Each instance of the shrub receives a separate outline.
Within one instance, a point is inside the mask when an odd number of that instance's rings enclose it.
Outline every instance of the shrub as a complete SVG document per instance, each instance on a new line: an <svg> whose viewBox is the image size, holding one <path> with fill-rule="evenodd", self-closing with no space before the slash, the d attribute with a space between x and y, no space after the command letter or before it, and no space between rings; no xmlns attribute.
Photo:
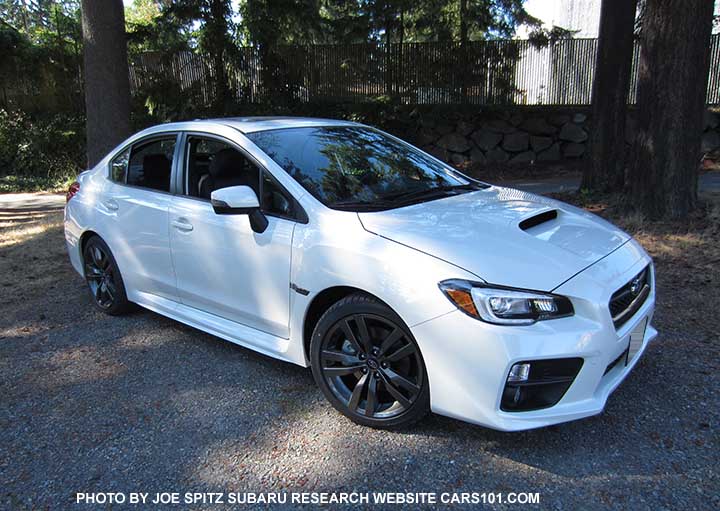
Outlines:
<svg viewBox="0 0 720 511"><path fill-rule="evenodd" d="M0 192L19 191L56 190L64 188L83 168L85 156L84 118L77 116L58 114L47 117L34 117L19 111L8 111L0 109Z"/></svg>

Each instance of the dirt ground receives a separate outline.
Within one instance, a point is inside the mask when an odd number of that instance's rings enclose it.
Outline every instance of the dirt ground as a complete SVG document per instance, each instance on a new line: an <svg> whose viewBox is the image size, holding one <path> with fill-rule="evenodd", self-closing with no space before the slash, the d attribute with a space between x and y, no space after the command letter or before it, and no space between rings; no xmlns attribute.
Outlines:
<svg viewBox="0 0 720 511"><path fill-rule="evenodd" d="M501 433L432 415L409 430L382 432L358 427L339 415L325 402L307 370L275 361L144 310L119 319L105 316L92 308L82 280L70 267L63 242L61 212L0 211L0 509L54 509L71 507L77 491L386 491L539 492L543 509L720 509L720 474L718 470L720 407L720 194L706 195L704 209L685 223L657 223L626 216L609 203L580 196L565 197L622 225L643 244L656 261L658 305L654 323L660 334L633 372L610 399L604 414L564 425L520 433Z"/></svg>

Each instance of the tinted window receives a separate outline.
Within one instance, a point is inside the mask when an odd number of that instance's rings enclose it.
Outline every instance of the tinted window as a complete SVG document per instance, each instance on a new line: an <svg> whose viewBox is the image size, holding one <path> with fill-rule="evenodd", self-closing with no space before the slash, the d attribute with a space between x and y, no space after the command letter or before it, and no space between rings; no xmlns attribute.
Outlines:
<svg viewBox="0 0 720 511"><path fill-rule="evenodd" d="M263 196L262 201L261 208L264 212L287 217L292 216L293 212L292 207L292 202L287 194L275 181L267 172L263 172L262 192Z"/></svg>
<svg viewBox="0 0 720 511"><path fill-rule="evenodd" d="M127 184L165 192L169 192L171 170L176 137L157 139L148 142L141 142L133 146L129 162L127 174Z"/></svg>
<svg viewBox="0 0 720 511"><path fill-rule="evenodd" d="M250 186L259 196L260 172L257 166L241 152L228 143L213 138L195 137L189 137L187 148L187 158L186 195L206 199L210 199L212 191L231 186L237 186L241 185Z"/></svg>
<svg viewBox="0 0 720 511"><path fill-rule="evenodd" d="M247 136L316 198L330 206L356 202L370 203L386 199L398 194L419 193L437 188L467 185L467 181L454 174L444 166L426 156L409 145L395 140L373 129L362 127L321 127L317 128L290 128L252 133Z"/></svg>
<svg viewBox="0 0 720 511"><path fill-rule="evenodd" d="M111 179L117 182L124 183L125 182L128 163L130 153L130 149L128 148L121 153L112 161L111 166Z"/></svg>

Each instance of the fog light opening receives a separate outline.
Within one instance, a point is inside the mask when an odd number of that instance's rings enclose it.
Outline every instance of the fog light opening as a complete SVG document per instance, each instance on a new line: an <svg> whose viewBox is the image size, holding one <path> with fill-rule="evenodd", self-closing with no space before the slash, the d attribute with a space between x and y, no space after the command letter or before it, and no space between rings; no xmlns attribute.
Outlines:
<svg viewBox="0 0 720 511"><path fill-rule="evenodd" d="M553 406L558 403L569 388L578 374L583 364L583 358L567 358L565 359L548 359L518 362L512 366L507 377L503 391L500 406L501 410L508 412L519 412L536 410Z"/></svg>
<svg viewBox="0 0 720 511"><path fill-rule="evenodd" d="M530 371L531 367L529 363L522 363L513 365L508 376L507 381L509 383L525 382L529 379Z"/></svg>

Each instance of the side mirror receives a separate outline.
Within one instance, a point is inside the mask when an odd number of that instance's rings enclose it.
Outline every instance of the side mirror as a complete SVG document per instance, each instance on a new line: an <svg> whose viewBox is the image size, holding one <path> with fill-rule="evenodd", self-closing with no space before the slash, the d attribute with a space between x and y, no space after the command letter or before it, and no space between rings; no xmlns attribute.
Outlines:
<svg viewBox="0 0 720 511"><path fill-rule="evenodd" d="M216 190L211 193L211 203L216 214L245 214L249 215L250 224L253 231L260 233L264 232L268 225L268 220L260 209L258 198L254 190L248 186L234 186Z"/></svg>

